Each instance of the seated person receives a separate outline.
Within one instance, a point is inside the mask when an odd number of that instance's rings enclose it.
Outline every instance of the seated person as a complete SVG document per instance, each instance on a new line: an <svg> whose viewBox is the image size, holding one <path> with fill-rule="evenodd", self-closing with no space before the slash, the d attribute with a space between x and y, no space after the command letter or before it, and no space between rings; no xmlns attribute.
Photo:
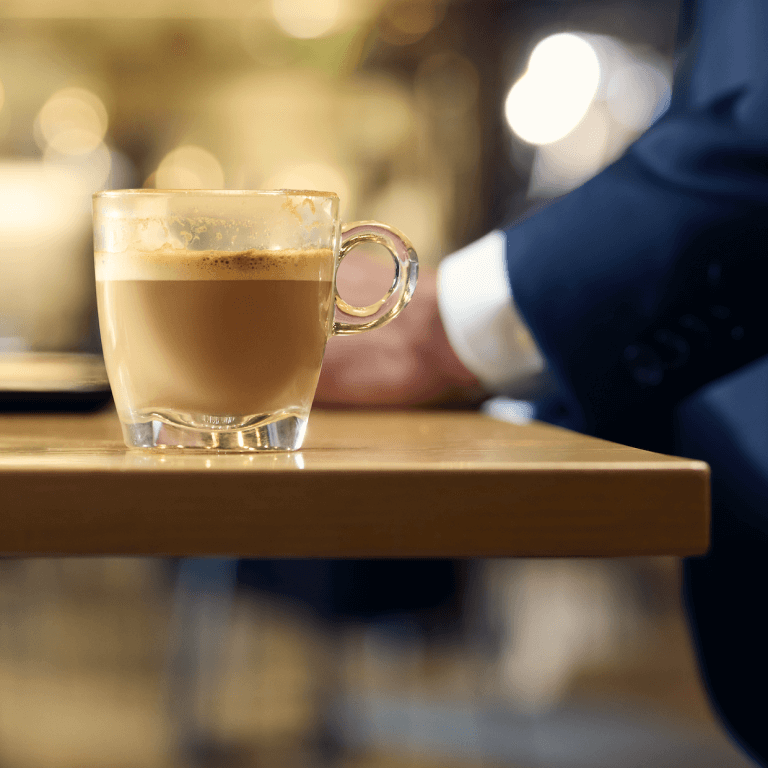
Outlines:
<svg viewBox="0 0 768 768"><path fill-rule="evenodd" d="M587 183L518 225L492 233L444 261L438 275L424 273L411 305L396 322L374 334L329 343L316 399L317 403L402 406L451 399L473 400L481 390L530 397L547 384L551 393L537 396L537 418L621 443L706 460L712 468L713 527L711 552L685 562L685 593L689 620L712 701L728 728L754 758L768 765L768 656L764 649L763 610L768 574L768 315L764 286L768 226L768 5L758 0L703 0L683 3L681 30L688 49L678 70L671 108L623 157Z"/></svg>

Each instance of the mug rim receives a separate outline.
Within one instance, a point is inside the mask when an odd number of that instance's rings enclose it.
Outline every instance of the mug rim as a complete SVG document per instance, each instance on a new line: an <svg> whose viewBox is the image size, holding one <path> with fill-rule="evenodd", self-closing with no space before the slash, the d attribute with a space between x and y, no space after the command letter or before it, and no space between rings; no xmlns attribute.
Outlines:
<svg viewBox="0 0 768 768"><path fill-rule="evenodd" d="M131 188L133 189L103 190L95 193L91 196L95 199L134 196L182 197L189 196L236 197L280 196L327 199L338 199L338 195L334 192L311 190L283 189L263 190L217 189L165 189L143 188Z"/></svg>

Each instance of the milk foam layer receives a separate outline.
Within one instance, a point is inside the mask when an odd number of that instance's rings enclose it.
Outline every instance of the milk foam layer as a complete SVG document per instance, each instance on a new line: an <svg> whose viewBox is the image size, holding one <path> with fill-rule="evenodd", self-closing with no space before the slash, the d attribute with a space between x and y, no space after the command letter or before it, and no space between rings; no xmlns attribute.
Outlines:
<svg viewBox="0 0 768 768"><path fill-rule="evenodd" d="M97 281L154 280L197 280L201 281L222 280L299 280L322 281L332 279L334 262L332 249L282 250L252 250L236 252L216 251L195 251L168 248L149 252L135 251L126 251L118 253L95 252L95 271Z"/></svg>

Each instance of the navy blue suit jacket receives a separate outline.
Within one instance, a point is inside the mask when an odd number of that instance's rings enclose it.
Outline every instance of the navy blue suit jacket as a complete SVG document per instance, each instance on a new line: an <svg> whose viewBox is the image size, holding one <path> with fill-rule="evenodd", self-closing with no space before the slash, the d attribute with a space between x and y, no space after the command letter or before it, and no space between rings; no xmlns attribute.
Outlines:
<svg viewBox="0 0 768 768"><path fill-rule="evenodd" d="M618 162L547 209L507 231L508 270L514 298L543 351L559 387L558 394L540 405L538 417L626 444L707 460L713 472L713 542L708 556L685 562L685 584L688 612L706 683L725 723L753 756L768 762L768 637L764 628L768 591L768 260L768 3L763 0L703 0L684 6L682 23L687 34L685 57L677 72L672 107Z"/></svg>

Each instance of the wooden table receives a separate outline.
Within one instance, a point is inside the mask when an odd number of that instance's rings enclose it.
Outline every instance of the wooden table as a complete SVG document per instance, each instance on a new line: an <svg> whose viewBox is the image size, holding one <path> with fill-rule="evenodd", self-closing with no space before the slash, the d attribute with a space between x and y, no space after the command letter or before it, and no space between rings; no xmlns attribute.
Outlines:
<svg viewBox="0 0 768 768"><path fill-rule="evenodd" d="M692 555L707 550L709 523L709 469L705 463L649 453L582 436L540 423L513 425L470 412L313 412L305 448L294 454L229 454L126 451L113 410L87 415L0 415L0 553L13 556L48 555L96 555L314 557L434 557Z"/></svg>

